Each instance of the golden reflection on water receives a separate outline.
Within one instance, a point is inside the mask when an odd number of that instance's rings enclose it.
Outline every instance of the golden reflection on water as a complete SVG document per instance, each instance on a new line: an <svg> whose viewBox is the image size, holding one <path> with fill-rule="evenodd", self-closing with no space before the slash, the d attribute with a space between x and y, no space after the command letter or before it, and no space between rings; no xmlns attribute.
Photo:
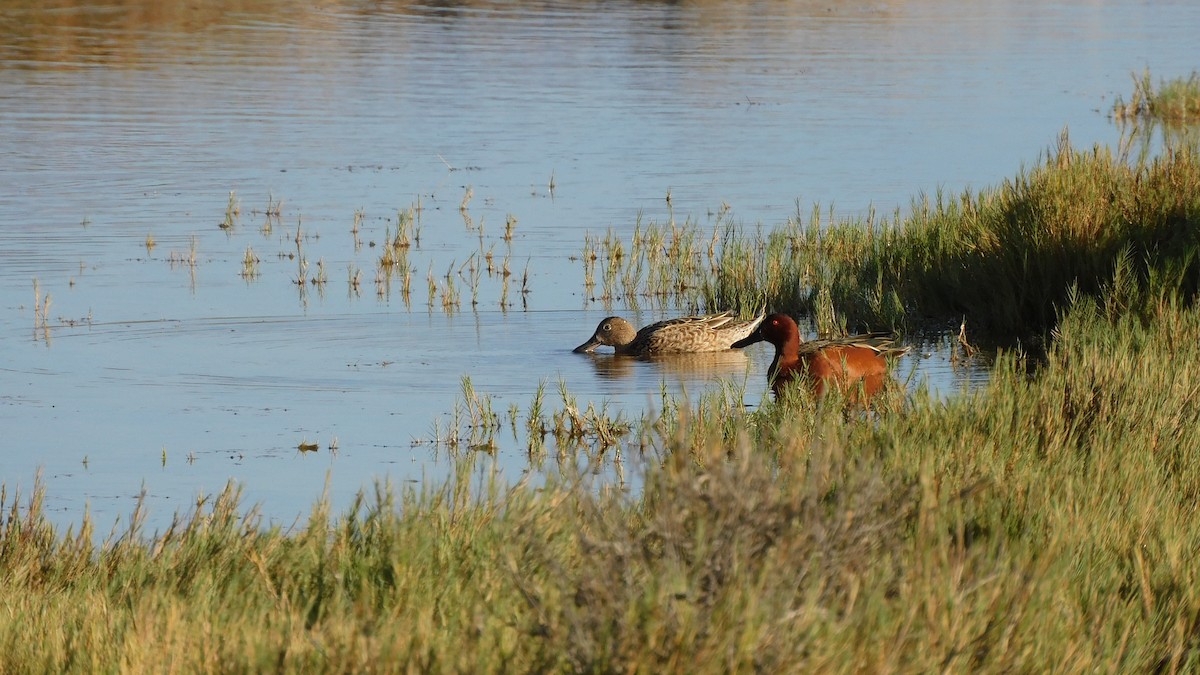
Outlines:
<svg viewBox="0 0 1200 675"><path fill-rule="evenodd" d="M39 70L63 70L99 63L111 66L136 66L161 62L166 54L189 58L215 44L258 43L257 53L275 52L253 31L227 31L223 29L245 23L246 19L258 21L274 16L301 27L316 29L331 27L332 17L319 6L270 0L207 0L196 2L177 0L116 0L102 4L81 0L66 0L49 6L41 2L10 3L0 15L0 60Z"/></svg>
<svg viewBox="0 0 1200 675"><path fill-rule="evenodd" d="M1115 122L1122 133L1117 151L1122 161L1144 163L1163 150L1200 147L1200 125L1166 122L1156 119L1145 120L1134 118L1129 120Z"/></svg>
<svg viewBox="0 0 1200 675"><path fill-rule="evenodd" d="M571 18L581 12L556 0L509 2L502 0L475 0L412 2L364 2L360 0L328 0L314 4L267 0L114 0L101 4L86 0L62 0L52 3L23 1L9 4L0 15L0 60L39 70L64 70L97 63L113 66L139 66L169 60L196 58L197 53L221 52L233 47L258 59L285 58L289 51L270 41L263 42L257 30L228 30L239 26L268 25L307 32L310 41L325 30L334 35L347 17L394 22L397 17L445 22L481 18L498 21L544 17L545 26L577 31L584 29ZM886 21L897 12L888 3L839 5L817 0L773 4L768 17L751 0L692 0L685 2L660 1L627 4L623 10L648 16L658 27L693 35L702 44L733 31L777 31L779 19L801 21L838 15L859 20Z"/></svg>
<svg viewBox="0 0 1200 675"><path fill-rule="evenodd" d="M604 353L587 355L598 377L607 380L619 380L643 374L647 364L655 371L656 376L674 380L704 380L720 378L740 377L750 369L751 361L743 350L728 350L719 352L655 355L647 357L634 357Z"/></svg>

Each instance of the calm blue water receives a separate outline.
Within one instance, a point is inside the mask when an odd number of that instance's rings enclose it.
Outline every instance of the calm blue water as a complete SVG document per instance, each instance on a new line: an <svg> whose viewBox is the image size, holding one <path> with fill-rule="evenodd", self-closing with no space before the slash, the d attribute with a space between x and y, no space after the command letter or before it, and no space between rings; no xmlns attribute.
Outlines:
<svg viewBox="0 0 1200 675"><path fill-rule="evenodd" d="M287 523L307 509L326 486L338 504L378 478L400 483L437 480L449 470L429 439L449 424L464 375L502 411L527 408L539 382L553 408L560 380L580 402L606 402L635 416L656 404L661 390L700 392L719 378L745 384L747 404L760 400L769 355L765 348L702 367L615 363L569 353L610 312L645 323L684 309L588 302L579 255L586 235L614 231L627 240L637 221L710 223L724 204L737 224L771 227L817 202L847 216L904 209L919 194L991 186L1033 162L1067 127L1076 146L1117 145L1119 132L1105 116L1114 96L1131 91L1130 73L1148 67L1157 78L1184 75L1197 68L1194 32L1200 8L1192 3L907 3L573 2L434 4L335 2L313 7L270 2L124 2L86 9L68 2L0 10L0 315L0 419L9 448L0 455L0 478L27 491L42 470L48 506L63 523L77 522L86 507L104 525L127 513L144 490L154 526L233 478L270 517ZM420 203L420 244L411 249L412 293L376 292L377 259L400 211ZM983 376L978 369L955 370L940 349L901 365L946 395ZM513 480L528 468L524 442L503 436L492 466ZM462 295L458 312L427 301L429 275L444 290L448 273ZM511 280L481 272L474 308L469 273L490 252L496 268L509 259ZM300 288L298 255L308 261L308 279L322 260L329 281ZM50 294L49 330L36 330L35 306ZM232 190L240 211L231 230L220 228ZM256 278L241 276L247 248L260 260ZM266 209L277 199L283 203L268 231ZM509 217L517 219L511 242L502 237ZM300 442L319 442L320 452L300 453Z"/></svg>

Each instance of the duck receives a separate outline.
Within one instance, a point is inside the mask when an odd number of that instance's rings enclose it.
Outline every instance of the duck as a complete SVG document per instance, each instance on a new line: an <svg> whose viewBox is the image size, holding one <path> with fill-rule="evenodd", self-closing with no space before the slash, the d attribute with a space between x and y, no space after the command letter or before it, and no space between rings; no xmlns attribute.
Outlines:
<svg viewBox="0 0 1200 675"><path fill-rule="evenodd" d="M725 311L720 313L682 317L660 321L636 330L630 322L618 316L609 316L600 321L591 337L572 351L576 353L593 353L600 345L613 346L615 354L641 357L662 354L713 352L729 350L736 343L746 338L756 330L764 319L765 311L750 320L738 320L733 312Z"/></svg>
<svg viewBox="0 0 1200 675"><path fill-rule="evenodd" d="M775 354L768 371L768 381L776 398L780 397L792 381L806 379L817 396L823 396L831 387L835 387L855 400L869 398L882 388L887 378L888 359L907 352L909 348L896 346L894 336L886 333L867 333L841 338L802 341L796 321L786 314L774 313L765 317L754 332L733 344L733 348L743 348L760 341L770 342L775 348Z"/></svg>

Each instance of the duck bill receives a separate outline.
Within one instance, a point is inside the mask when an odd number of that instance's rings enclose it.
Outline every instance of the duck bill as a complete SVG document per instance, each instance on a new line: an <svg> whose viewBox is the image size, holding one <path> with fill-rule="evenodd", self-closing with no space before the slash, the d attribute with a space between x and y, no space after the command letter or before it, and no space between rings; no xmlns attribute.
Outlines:
<svg viewBox="0 0 1200 675"><path fill-rule="evenodd" d="M597 347L601 344L600 340L595 336L589 339L589 340L572 350L575 353L593 353Z"/></svg>
<svg viewBox="0 0 1200 675"><path fill-rule="evenodd" d="M765 339L762 334L761 329L757 329L746 337L731 344L731 348L740 349L764 340Z"/></svg>

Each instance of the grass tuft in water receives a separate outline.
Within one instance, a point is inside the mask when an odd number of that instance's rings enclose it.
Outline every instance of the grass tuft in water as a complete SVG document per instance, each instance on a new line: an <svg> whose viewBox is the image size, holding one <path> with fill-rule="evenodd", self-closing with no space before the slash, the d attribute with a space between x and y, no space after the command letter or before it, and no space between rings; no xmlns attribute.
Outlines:
<svg viewBox="0 0 1200 675"><path fill-rule="evenodd" d="M506 242L511 242L514 236L516 226L518 221L514 215L510 213L506 217L505 228L503 236L503 240Z"/></svg>
<svg viewBox="0 0 1200 675"><path fill-rule="evenodd" d="M49 346L51 337L50 333L49 312L52 302L52 295L47 291L43 296L38 279L34 277L33 282L35 296L34 319L35 317L34 331L34 337L35 341L40 338L44 341Z"/></svg>
<svg viewBox="0 0 1200 675"><path fill-rule="evenodd" d="M231 230L237 223L240 213L240 203L236 195L236 191L230 190L229 197L223 221L219 225L220 229Z"/></svg>
<svg viewBox="0 0 1200 675"><path fill-rule="evenodd" d="M1149 118L1168 123L1192 123L1200 121L1200 74L1194 71L1187 77L1160 81L1158 88L1154 87L1148 68L1141 75L1133 74L1133 91L1128 102L1121 95L1116 98L1112 110L1112 117L1119 121L1126 121Z"/></svg>
<svg viewBox="0 0 1200 675"><path fill-rule="evenodd" d="M269 218L280 219L282 215L282 210L283 202L282 198L276 199L272 193L268 193L267 205L265 211L265 215Z"/></svg>
<svg viewBox="0 0 1200 675"><path fill-rule="evenodd" d="M243 263L241 275L245 280L257 279L260 275L260 258L254 252L252 246L248 245L243 257Z"/></svg>

